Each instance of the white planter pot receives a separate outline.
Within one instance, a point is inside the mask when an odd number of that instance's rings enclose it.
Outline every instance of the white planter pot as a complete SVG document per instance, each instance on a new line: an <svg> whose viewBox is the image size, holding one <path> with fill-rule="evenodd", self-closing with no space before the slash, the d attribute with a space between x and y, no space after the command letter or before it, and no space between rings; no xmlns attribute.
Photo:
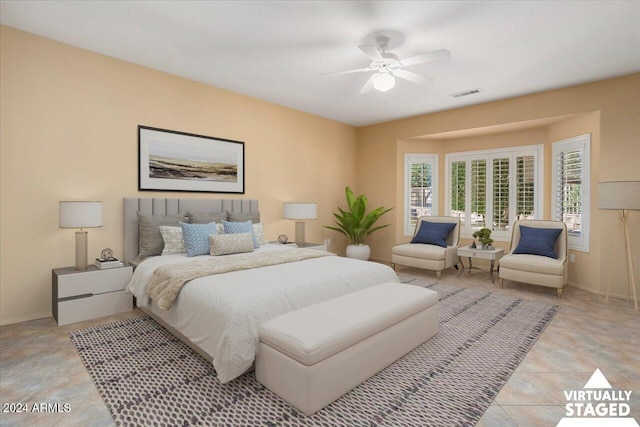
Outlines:
<svg viewBox="0 0 640 427"><path fill-rule="evenodd" d="M370 247L364 243L360 245L348 245L346 251L346 256L350 258L364 260L366 261L369 260L370 254Z"/></svg>

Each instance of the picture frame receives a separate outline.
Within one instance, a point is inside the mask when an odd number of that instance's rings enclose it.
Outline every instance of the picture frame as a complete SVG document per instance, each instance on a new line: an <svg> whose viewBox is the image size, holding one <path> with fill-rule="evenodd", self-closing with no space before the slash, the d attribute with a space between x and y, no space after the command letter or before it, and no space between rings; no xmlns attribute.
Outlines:
<svg viewBox="0 0 640 427"><path fill-rule="evenodd" d="M146 126L138 125L138 191L165 191L228 193L245 194L244 142Z"/></svg>

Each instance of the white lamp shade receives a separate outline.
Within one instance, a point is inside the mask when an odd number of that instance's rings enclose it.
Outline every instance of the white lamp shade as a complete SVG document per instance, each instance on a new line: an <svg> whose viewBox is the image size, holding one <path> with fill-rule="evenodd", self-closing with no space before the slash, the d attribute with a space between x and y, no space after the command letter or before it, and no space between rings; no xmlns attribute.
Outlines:
<svg viewBox="0 0 640 427"><path fill-rule="evenodd" d="M599 183L599 209L626 210L640 210L640 181L613 181L609 182L603 182Z"/></svg>
<svg viewBox="0 0 640 427"><path fill-rule="evenodd" d="M59 201L59 228L87 228L102 227L102 201Z"/></svg>
<svg viewBox="0 0 640 427"><path fill-rule="evenodd" d="M284 203L284 218L287 219L301 220L316 219L317 217L317 203Z"/></svg>
<svg viewBox="0 0 640 427"><path fill-rule="evenodd" d="M395 78L389 73L384 72L376 76L373 82L373 85L375 89L382 92L386 92L395 86Z"/></svg>

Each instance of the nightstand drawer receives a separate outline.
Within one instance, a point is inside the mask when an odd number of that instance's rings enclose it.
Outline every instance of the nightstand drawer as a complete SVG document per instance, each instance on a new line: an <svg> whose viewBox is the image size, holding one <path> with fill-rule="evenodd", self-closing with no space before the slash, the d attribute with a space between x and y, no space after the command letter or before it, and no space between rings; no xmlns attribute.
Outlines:
<svg viewBox="0 0 640 427"><path fill-rule="evenodd" d="M81 298L58 302L58 316L57 320L59 325L63 325L106 316L133 310L133 300L132 295L127 294L122 290L92 296L92 297Z"/></svg>
<svg viewBox="0 0 640 427"><path fill-rule="evenodd" d="M59 275L57 280L58 290L57 295L58 299L89 294L99 294L121 290L125 289L132 275L132 267L117 268L82 272L80 273Z"/></svg>

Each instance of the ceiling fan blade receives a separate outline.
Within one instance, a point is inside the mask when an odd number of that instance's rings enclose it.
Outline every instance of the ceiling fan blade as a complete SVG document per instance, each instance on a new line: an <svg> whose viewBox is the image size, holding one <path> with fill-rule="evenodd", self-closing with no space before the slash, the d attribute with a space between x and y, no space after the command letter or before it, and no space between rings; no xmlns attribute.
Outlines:
<svg viewBox="0 0 640 427"><path fill-rule="evenodd" d="M418 74L404 69L400 69L393 72L394 77L395 76L411 82L419 85L423 85L427 83L430 79Z"/></svg>
<svg viewBox="0 0 640 427"><path fill-rule="evenodd" d="M323 75L339 75L352 73L374 71L369 67L365 68L355 69L350 70L334 72L320 74Z"/></svg>
<svg viewBox="0 0 640 427"><path fill-rule="evenodd" d="M378 73L376 73L371 76L370 77L365 84L361 89L358 94L364 94L370 92L373 88L373 82L376 76L378 76Z"/></svg>
<svg viewBox="0 0 640 427"><path fill-rule="evenodd" d="M421 63L447 59L450 57L450 52L445 49L438 50L415 56L403 59L400 61L403 66L409 66Z"/></svg>
<svg viewBox="0 0 640 427"><path fill-rule="evenodd" d="M379 51L376 46L370 45L360 45L358 46L371 60L376 61L383 61L384 59Z"/></svg>

